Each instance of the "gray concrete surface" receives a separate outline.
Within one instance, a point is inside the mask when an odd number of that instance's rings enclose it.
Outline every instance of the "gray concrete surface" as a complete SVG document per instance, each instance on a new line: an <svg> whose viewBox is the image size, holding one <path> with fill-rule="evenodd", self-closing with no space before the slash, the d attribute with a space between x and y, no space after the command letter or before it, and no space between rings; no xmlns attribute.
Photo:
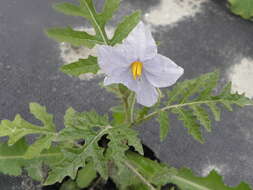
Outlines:
<svg viewBox="0 0 253 190"><path fill-rule="evenodd" d="M35 121L28 112L28 103L35 101L47 106L49 112L53 113L58 127L62 128L62 118L65 110L70 106L80 111L94 109L104 114L109 108L118 102L98 86L99 77L89 80L81 80L64 75L57 69L64 63L64 56L71 56L62 52L62 46L46 37L43 32L46 27L71 25L76 27L83 26L88 27L88 23L80 18L69 17L55 12L50 5L61 0L0 0L0 119L13 119L16 113L21 113L23 117L30 121ZM221 70L222 76L222 83L230 79L235 80L235 90L244 91L250 96L252 91L250 85L253 81L253 48L252 41L253 23L243 20L227 11L225 1L197 0L168 1L164 0L124 0L121 11L111 23L111 27L124 15L134 9L141 9L143 13L143 19L151 27L156 40L161 42L159 52L171 58L185 69L184 79L191 78L203 73L211 71L217 68ZM152 148L160 159L176 167L186 166L191 168L200 175L204 175L212 169L216 169L222 173L227 184L235 185L243 179L253 185L253 130L252 126L253 118L253 108L237 109L232 114L226 111L222 112L222 121L214 124L213 133L205 133L206 143L202 145L193 140L179 122L172 118L171 133L165 141L160 144L158 126L155 122L147 123L140 128L143 142ZM24 178L16 178L0 175L0 189L7 190L14 190L25 189ZM96 1L99 9L103 1ZM241 85L246 87L241 89Z"/></svg>

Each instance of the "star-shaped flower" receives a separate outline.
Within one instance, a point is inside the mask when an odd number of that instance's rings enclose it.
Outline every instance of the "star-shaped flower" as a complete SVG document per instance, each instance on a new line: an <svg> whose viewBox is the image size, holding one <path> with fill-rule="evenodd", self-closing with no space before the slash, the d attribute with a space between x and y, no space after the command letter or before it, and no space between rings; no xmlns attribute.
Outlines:
<svg viewBox="0 0 253 190"><path fill-rule="evenodd" d="M159 95L156 88L167 87L173 85L182 74L185 71L168 58L157 53L157 46L153 38L150 30L145 26L143 22L140 22L136 27L123 42L122 44L113 47L104 45L100 45L97 47L98 59L98 63L104 73L107 75L104 81L104 85L108 85L116 83L121 83L136 93L137 102L145 106L149 107L153 105L158 101Z"/></svg>

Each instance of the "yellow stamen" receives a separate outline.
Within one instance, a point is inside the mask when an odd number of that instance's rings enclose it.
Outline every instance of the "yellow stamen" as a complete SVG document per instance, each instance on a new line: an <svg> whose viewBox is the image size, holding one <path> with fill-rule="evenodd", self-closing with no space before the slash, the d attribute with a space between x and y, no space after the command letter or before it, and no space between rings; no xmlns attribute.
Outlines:
<svg viewBox="0 0 253 190"><path fill-rule="evenodd" d="M138 61L136 61L132 63L131 67L132 73L134 80L135 80L142 75L142 71L143 63Z"/></svg>

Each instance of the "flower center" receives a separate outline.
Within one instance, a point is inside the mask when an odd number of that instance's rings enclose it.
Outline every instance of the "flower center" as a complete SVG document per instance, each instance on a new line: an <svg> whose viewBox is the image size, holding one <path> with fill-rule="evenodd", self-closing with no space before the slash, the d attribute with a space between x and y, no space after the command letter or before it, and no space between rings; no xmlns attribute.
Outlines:
<svg viewBox="0 0 253 190"><path fill-rule="evenodd" d="M143 63L139 61L136 61L132 63L131 66L132 73L134 80L135 80L141 76L142 75L142 71Z"/></svg>

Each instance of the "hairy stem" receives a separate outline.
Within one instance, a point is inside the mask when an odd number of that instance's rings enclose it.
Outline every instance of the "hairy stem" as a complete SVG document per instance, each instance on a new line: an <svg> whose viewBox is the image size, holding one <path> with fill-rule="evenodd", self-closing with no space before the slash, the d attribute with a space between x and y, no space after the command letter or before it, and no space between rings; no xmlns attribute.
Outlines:
<svg viewBox="0 0 253 190"><path fill-rule="evenodd" d="M129 110L128 97L123 96L122 98L124 106L125 116L125 122L128 123L126 124L131 123L131 119L129 114Z"/></svg>
<svg viewBox="0 0 253 190"><path fill-rule="evenodd" d="M129 107L130 121L132 124L134 121L134 110L136 99L136 94L133 92L132 92L129 98L130 98L129 103Z"/></svg>

